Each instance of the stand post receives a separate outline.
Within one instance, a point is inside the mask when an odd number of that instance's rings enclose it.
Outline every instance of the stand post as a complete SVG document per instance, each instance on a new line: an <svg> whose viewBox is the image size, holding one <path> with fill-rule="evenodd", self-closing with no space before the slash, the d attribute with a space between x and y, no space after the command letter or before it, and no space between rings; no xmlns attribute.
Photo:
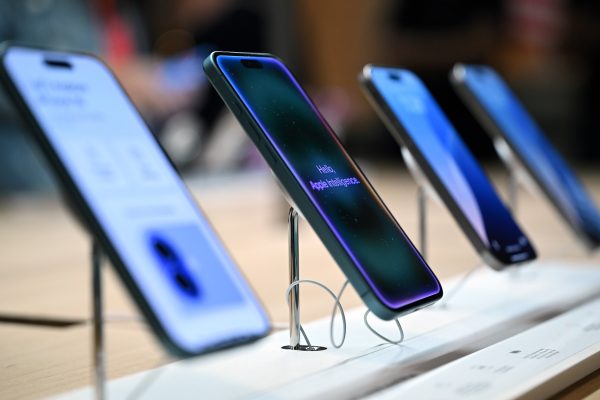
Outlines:
<svg viewBox="0 0 600 400"><path fill-rule="evenodd" d="M517 173L512 165L507 172L509 172L507 185L508 193L508 206L512 214L516 217L518 203L518 199L519 183L517 177Z"/></svg>
<svg viewBox="0 0 600 400"><path fill-rule="evenodd" d="M299 256L298 233L298 212L291 206L288 215L289 239L289 276L290 284L300 279L299 272ZM299 286L295 286L291 291L289 296L289 313L290 347L296 351L300 343L300 321L299 298Z"/></svg>
<svg viewBox="0 0 600 400"><path fill-rule="evenodd" d="M306 345L300 345L301 325L300 319L299 286L298 284L291 289L289 296L289 317L290 339L289 345L282 346L282 349L304 351L319 351L326 350L326 347L313 345L309 343ZM298 226L299 214L292 205L288 213L289 247L289 275L290 285L300 280Z"/></svg>
<svg viewBox="0 0 600 400"><path fill-rule="evenodd" d="M406 165L417 184L418 229L419 241L419 249L423 258L427 260L428 256L427 245L427 207L428 189L432 190L428 181L416 162L409 150L405 146L400 146L401 154Z"/></svg>
<svg viewBox="0 0 600 400"><path fill-rule="evenodd" d="M428 256L427 251L427 196L425 188L421 185L419 185L417 194L419 225L419 245L421 253L424 259L427 260Z"/></svg>
<svg viewBox="0 0 600 400"><path fill-rule="evenodd" d="M515 219L517 217L518 203L519 187L519 183L517 167L514 163L513 158L510 159L508 170L507 184L508 198L508 208ZM520 268L515 267L509 268L509 272L514 280L520 276Z"/></svg>
<svg viewBox="0 0 600 400"><path fill-rule="evenodd" d="M513 215L516 215L518 198L519 183L518 175L522 167L521 167L507 142L499 136L496 136L493 141L494 148L499 157L504 163L508 171L507 183L508 199L508 206Z"/></svg>
<svg viewBox="0 0 600 400"><path fill-rule="evenodd" d="M102 278L101 274L102 258L102 252L98 243L94 240L92 244L92 293L93 315L93 345L95 398L98 400L105 400L105 364L104 341L103 318Z"/></svg>

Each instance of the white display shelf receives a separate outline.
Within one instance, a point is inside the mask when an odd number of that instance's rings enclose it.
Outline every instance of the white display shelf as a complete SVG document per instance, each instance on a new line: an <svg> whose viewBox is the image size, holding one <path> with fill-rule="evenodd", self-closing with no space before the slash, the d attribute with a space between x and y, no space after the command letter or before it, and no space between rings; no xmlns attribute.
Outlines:
<svg viewBox="0 0 600 400"><path fill-rule="evenodd" d="M546 323L555 323L558 316L578 306L600 297L600 267L562 262L533 263L516 271L497 272L484 267L475 273L445 308L431 307L401 318L407 339L400 345L385 344L363 325L364 308L348 311L348 337L343 348L309 353L280 349L289 342L288 331L277 332L253 344L193 359L178 361L162 367L110 381L107 385L108 399L122 399L135 394L145 399L181 399L216 398L223 399L255 398L273 399L284 398L354 398L372 395L397 397L395 390L412 390L422 398L434 392L419 388L418 383L449 376L448 368L464 362L459 368L467 368L473 356L478 363L480 355L498 346L488 347L509 338L519 341L529 328ZM551 358L516 385L510 379L493 387L493 392L485 398L509 396L528 393L546 382L552 382L551 391L559 390L593 371L597 364L588 362L599 354L600 330L593 336L585 336L594 344L578 354L580 358L564 357ZM312 342L329 347L329 318L303 325ZM93 387L88 387L58 397L65 399L88 399L93 397ZM375 325L393 339L398 333L394 323ZM472 375L458 370L452 377L454 383L467 382ZM446 293L450 292L458 278L444 283ZM563 374L570 367L571 374ZM572 369L574 362L580 368Z"/></svg>

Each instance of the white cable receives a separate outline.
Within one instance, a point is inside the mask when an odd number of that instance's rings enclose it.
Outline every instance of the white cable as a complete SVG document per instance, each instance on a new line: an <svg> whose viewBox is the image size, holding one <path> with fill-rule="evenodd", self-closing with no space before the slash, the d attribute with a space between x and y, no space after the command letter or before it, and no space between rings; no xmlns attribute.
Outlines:
<svg viewBox="0 0 600 400"><path fill-rule="evenodd" d="M323 284L317 281L305 279L301 279L293 282L289 285L286 291L285 295L286 301L289 306L289 300L290 294L292 289L302 283L308 283L313 284L323 289L332 296L335 302L334 310L339 308L342 321L342 342L338 345L333 339L333 334L330 329L330 337L332 345L336 348L339 348L344 342L346 335L347 330L346 325L346 320L345 313L341 304L338 298L333 291ZM300 325L300 331L304 338L308 346L312 346L301 324Z"/></svg>
<svg viewBox="0 0 600 400"><path fill-rule="evenodd" d="M341 348L345 341L347 333L347 326L345 313L340 301L343 294L349 283L348 279L345 281L337 295L325 285L317 281L305 279L303 280L298 280L291 283L286 290L285 296L288 306L291 290L302 283L308 283L313 284L323 289L330 294L335 301L330 320L330 342L334 348ZM368 316L371 310L367 310L364 315L363 319L366 326L371 332L381 339L391 344L400 344L404 339L405 335L399 319L394 319L400 333L400 339L394 340L388 338L380 333L372 327L368 321ZM334 339L334 322L338 308L342 319L342 334L340 343L336 343ZM300 325L300 331L307 345L312 346L301 324Z"/></svg>
<svg viewBox="0 0 600 400"><path fill-rule="evenodd" d="M372 327L368 321L368 315L372 312L369 310L367 310L364 315L363 319L365 324L370 331L377 336L387 342L393 344L399 344L403 342L404 340L404 332L400 322L398 318L394 319L399 330L400 334L400 339L399 339L395 341L388 338L384 336L378 332Z"/></svg>
<svg viewBox="0 0 600 400"><path fill-rule="evenodd" d="M400 334L400 339L395 341L388 338L384 336L375 330L370 324L367 319L368 314L372 311L367 310L364 315L363 319L366 326L370 331L380 338L389 343L394 344L400 344L404 339L404 331L398 318L394 319L399 330ZM342 286L338 294L338 301L341 301L341 298L349 282L347 279ZM331 319L330 328L330 335L333 336L333 320L335 316L336 312L336 308L334 308ZM343 340L340 346L343 344Z"/></svg>
<svg viewBox="0 0 600 400"><path fill-rule="evenodd" d="M335 348L341 348L345 341L346 333L344 329L344 332L341 342L337 346L334 342L333 336L334 326L334 320L337 313L337 307L338 306L334 305L331 315L330 322L330 340L332 344ZM341 298L345 290L349 283L347 279L340 289L337 295L337 303L340 304Z"/></svg>

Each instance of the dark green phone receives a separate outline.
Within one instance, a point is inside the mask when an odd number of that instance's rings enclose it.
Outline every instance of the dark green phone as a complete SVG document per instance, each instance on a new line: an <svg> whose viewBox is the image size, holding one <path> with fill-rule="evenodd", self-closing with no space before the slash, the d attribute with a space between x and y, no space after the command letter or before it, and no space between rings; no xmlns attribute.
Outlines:
<svg viewBox="0 0 600 400"><path fill-rule="evenodd" d="M282 62L273 55L214 52L204 62L204 68L210 81L235 115L267 161L289 196L317 234L368 307L381 319L391 319L431 304L442 297L442 289L438 280L391 214L360 169L348 154L336 136L295 79Z"/></svg>

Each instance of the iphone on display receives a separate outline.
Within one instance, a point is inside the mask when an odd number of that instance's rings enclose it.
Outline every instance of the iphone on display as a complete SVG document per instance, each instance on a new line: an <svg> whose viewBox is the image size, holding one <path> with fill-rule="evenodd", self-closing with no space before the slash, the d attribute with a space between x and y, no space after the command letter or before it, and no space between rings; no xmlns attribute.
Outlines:
<svg viewBox="0 0 600 400"><path fill-rule="evenodd" d="M578 237L591 249L600 248L600 211L591 197L577 177L523 106L507 84L497 72L490 67L481 65L470 65L456 64L449 76L458 93L489 134L497 143L506 146L549 200Z"/></svg>
<svg viewBox="0 0 600 400"><path fill-rule="evenodd" d="M496 269L533 260L537 257L534 248L499 197L482 169L421 80L413 72L403 69L366 65L359 78L368 97L396 140L409 151L418 166L447 207L473 245L488 265Z"/></svg>
<svg viewBox="0 0 600 400"><path fill-rule="evenodd" d="M3 83L30 126L35 139L47 157L67 197L86 226L105 252L147 320L159 338L173 354L183 356L195 355L242 343L264 336L271 329L268 319L261 305L152 134L112 73L99 59L90 55L16 46L5 45L1 52L0 69Z"/></svg>
<svg viewBox="0 0 600 400"><path fill-rule="evenodd" d="M431 304L442 297L442 289L438 280L381 200L371 185L285 65L276 57L266 54L214 52L205 61L204 65L208 78L259 149L290 198L312 227L365 303L381 319L391 319Z"/></svg>

